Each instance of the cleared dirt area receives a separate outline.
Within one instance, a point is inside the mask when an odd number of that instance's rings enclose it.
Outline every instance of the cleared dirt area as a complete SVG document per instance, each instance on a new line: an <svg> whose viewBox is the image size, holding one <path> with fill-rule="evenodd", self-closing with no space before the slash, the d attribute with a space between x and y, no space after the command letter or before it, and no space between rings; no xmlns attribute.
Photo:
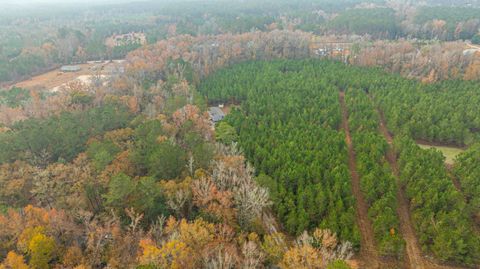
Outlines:
<svg viewBox="0 0 480 269"><path fill-rule="evenodd" d="M381 264L376 247L372 225L368 216L368 207L360 187L360 178L356 169L356 164L355 155L352 143L348 122L348 114L345 103L345 93L340 90L339 97L342 113L342 125L346 135L346 141L348 149L349 161L349 167L351 175L353 194L356 200L356 209L357 221L361 234L361 255L365 268L385 268Z"/></svg>
<svg viewBox="0 0 480 269"><path fill-rule="evenodd" d="M480 50L480 47L478 46L473 45L468 43L466 43L467 47L474 49L476 49Z"/></svg>
<svg viewBox="0 0 480 269"><path fill-rule="evenodd" d="M114 61L112 62L93 62L77 65L82 69L77 72L63 72L58 69L39 75L12 85L14 86L31 90L42 90L53 91L58 90L62 86L72 81L77 80L87 83L90 77L96 75L100 75L104 77L109 75L117 70L122 68L123 62L121 61Z"/></svg>

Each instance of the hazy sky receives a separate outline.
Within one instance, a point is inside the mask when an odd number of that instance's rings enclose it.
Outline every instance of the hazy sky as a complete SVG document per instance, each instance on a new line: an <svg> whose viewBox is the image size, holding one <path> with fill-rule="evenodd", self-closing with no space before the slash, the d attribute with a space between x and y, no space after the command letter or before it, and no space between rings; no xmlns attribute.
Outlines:
<svg viewBox="0 0 480 269"><path fill-rule="evenodd" d="M104 3L127 2L142 1L140 0L0 0L0 3L15 4L35 4L56 3L65 3L63 4L70 3L77 3L81 2L86 3L84 2L95 3L99 3L101 2Z"/></svg>
<svg viewBox="0 0 480 269"><path fill-rule="evenodd" d="M14 6L15 5L25 5L58 4L80 3L83 3L94 4L115 3L122 3L131 2L146 1L144 0L0 0L0 4L5 4Z"/></svg>

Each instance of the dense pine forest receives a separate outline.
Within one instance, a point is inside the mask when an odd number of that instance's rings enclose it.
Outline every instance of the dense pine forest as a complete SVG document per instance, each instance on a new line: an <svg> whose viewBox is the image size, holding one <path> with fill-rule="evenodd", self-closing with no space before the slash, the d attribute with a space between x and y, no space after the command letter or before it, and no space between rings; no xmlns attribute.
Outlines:
<svg viewBox="0 0 480 269"><path fill-rule="evenodd" d="M319 226L331 229L339 234L340 238L348 240L358 246L359 236L354 223L353 200L348 175L346 147L343 134L338 131L340 120L340 109L335 85L318 82L324 66L299 61L287 63L281 62L274 63L242 64L215 74L202 84L200 90L206 94L209 101L227 101L231 99L242 103L242 109L234 111L229 117L228 122L237 129L240 144L246 155L261 174L262 183L270 187L272 197L281 220L290 233L299 234L304 230ZM345 226L339 223L350 223Z"/></svg>
<svg viewBox="0 0 480 269"><path fill-rule="evenodd" d="M337 63L307 60L303 61L279 61L263 63L256 62L237 65L215 73L202 83L200 90L205 93L210 102L241 103L240 107L232 112L226 121L238 131L238 140L247 157L258 170L260 183L270 189L275 210L289 232L294 233L319 225L337 231L341 237L358 244L358 231L349 232L338 228L351 221L355 213L344 209L351 208L353 202L346 162L347 157L346 147L339 123L340 115L337 92L345 90L351 129L363 194L366 198L369 207L368 216L371 220L376 242L381 255L401 257L404 253L396 206L396 188L404 188L409 201L413 224L423 251L435 255L439 260L452 261L468 264L478 263L479 253L479 237L473 236L475 224L470 217L471 211L447 174L443 157L439 152L422 150L409 138L399 138L395 145L400 168L401 185L397 187L389 164L386 160L387 142L379 132L380 116L374 104L382 104L380 110L386 107L387 122L394 123L391 114L401 115L406 118L404 123L391 130L398 135L437 141L435 137L424 137L407 129L408 123L416 119L415 106L428 106L430 110L418 112L426 119L417 125L420 133L427 132L432 128L440 128L442 123L429 121L444 109L455 109L454 105L444 106L448 93L463 99L463 109L467 110L477 102L475 98L466 98L475 94L471 83L456 82L457 92L447 91L444 87L454 82L425 85L372 69L368 70L349 67ZM456 138L454 128L444 131L448 141L464 143L464 137ZM408 96L412 103L404 101L401 94L394 95L404 87L409 90ZM437 97L435 102L428 102L428 95ZM461 171L461 175L470 176L474 172ZM409 114L401 109L413 106ZM325 222L315 224L317 216ZM470 122L467 118L463 118L464 125ZM446 111L445 115L456 116Z"/></svg>

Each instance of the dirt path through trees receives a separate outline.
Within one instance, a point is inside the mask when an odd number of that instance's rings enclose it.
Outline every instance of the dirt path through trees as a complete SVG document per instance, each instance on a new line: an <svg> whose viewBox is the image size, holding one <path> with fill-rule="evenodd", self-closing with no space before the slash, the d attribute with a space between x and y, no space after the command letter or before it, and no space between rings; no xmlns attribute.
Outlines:
<svg viewBox="0 0 480 269"><path fill-rule="evenodd" d="M356 169L356 165L355 156L348 124L348 114L344 100L345 96L344 92L340 91L339 97L342 113L342 126L346 136L346 142L348 147L349 163L349 167L351 175L352 185L352 190L356 200L356 209L357 221L361 234L361 255L365 263L365 268L381 268L378 253L376 249L374 235L372 225L368 216L368 207L360 187L360 178Z"/></svg>
<svg viewBox="0 0 480 269"><path fill-rule="evenodd" d="M428 269L446 269L461 268L457 267L445 266L437 264L425 259L422 255L421 249L414 230L410 215L409 203L400 179L399 170L396 158L396 155L393 148L393 138L386 126L386 122L382 111L378 110L380 118L380 130L390 146L387 153L387 158L397 182L397 213L399 216L401 232L406 243L406 258L410 269L419 269L423 268Z"/></svg>
<svg viewBox="0 0 480 269"><path fill-rule="evenodd" d="M457 191L463 195L465 199L465 196L462 191L461 185L457 177L453 174L452 169L452 165L446 165L446 167L448 175L451 179L453 184Z"/></svg>
<svg viewBox="0 0 480 269"><path fill-rule="evenodd" d="M456 189L462 196L466 204L467 203L468 205L468 199L466 195L463 191L459 180L453 172L452 169L453 169L452 165L446 165L447 173L449 177L452 181ZM475 232L480 235L480 214L478 210L474 210L471 215L473 226Z"/></svg>
<svg viewBox="0 0 480 269"><path fill-rule="evenodd" d="M397 200L398 202L397 211L400 221L400 228L406 243L406 250L409 267L413 269L429 268L423 258L420 249L413 226L410 219L409 208L407 197L405 197L404 191L400 180L398 167L394 151L392 147L393 139L385 125L384 114L379 111L381 120L380 123L380 130L390 146L387 153L387 158L397 182Z"/></svg>

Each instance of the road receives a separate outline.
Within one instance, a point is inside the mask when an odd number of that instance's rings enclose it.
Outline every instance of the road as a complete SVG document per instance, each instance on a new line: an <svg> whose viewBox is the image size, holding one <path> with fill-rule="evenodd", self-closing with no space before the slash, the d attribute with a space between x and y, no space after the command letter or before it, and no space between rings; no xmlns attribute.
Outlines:
<svg viewBox="0 0 480 269"><path fill-rule="evenodd" d="M393 138L386 126L386 123L384 115L382 111L378 110L380 117L380 130L383 135L389 144L389 148L387 154L387 158L397 182L397 212L400 222L400 229L406 244L407 259L409 268L414 269L458 269L463 267L458 267L441 265L430 260L425 259L421 251L411 219L409 206L409 202L405 194L405 191L401 182L396 156L396 154L393 148Z"/></svg>
<svg viewBox="0 0 480 269"><path fill-rule="evenodd" d="M360 178L356 168L356 161L348 123L348 114L345 103L345 94L341 90L339 93L339 97L342 113L342 125L345 132L349 158L349 167L351 175L352 185L352 191L356 201L356 209L357 221L361 235L361 256L365 263L365 268L385 268L380 266L381 262L375 245L375 240L372 225L368 215L368 207L360 187Z"/></svg>
<svg viewBox="0 0 480 269"><path fill-rule="evenodd" d="M467 43L466 44L467 46L473 49L477 49L480 50L480 47Z"/></svg>

